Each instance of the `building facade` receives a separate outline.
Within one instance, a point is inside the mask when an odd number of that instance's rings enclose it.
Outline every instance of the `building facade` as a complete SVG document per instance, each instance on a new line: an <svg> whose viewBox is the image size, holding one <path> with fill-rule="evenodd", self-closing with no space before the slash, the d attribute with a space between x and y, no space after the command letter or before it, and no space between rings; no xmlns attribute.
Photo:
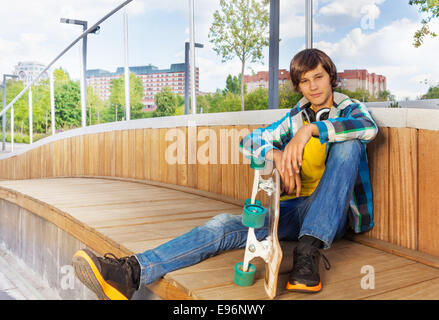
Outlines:
<svg viewBox="0 0 439 320"><path fill-rule="evenodd" d="M250 92L258 88L267 88L268 90L268 71L261 71L259 72L258 72L254 75L244 75L244 83L246 83L247 87L247 92ZM291 84L291 80L289 72L285 69L281 69L278 76L279 82L279 86L287 84Z"/></svg>
<svg viewBox="0 0 439 320"><path fill-rule="evenodd" d="M164 87L169 87L173 93L184 97L185 91L185 66L184 62L179 64L172 64L169 69L159 69L155 66L151 65L145 66L139 66L129 67L129 70L142 80L144 91L144 96L142 100L146 110L151 110L155 109L155 95ZM118 78L124 77L124 67L118 67L115 73L100 69L87 70L86 76L87 80L87 85L93 88L94 92L103 100L106 101L110 96L111 80ZM199 69L196 67L196 92L199 93Z"/></svg>
<svg viewBox="0 0 439 320"><path fill-rule="evenodd" d="M18 76L18 79L22 81L26 85L27 85L31 82L44 70L46 66L44 64L37 62L33 62L27 61L29 62L18 62L18 63L14 68L13 74ZM49 77L48 76L46 72L40 77L40 80L45 80Z"/></svg>
<svg viewBox="0 0 439 320"><path fill-rule="evenodd" d="M377 97L380 92L386 90L387 86L386 81L386 77L382 75L378 75L374 73L368 73L368 71L364 69L359 70L344 70L344 72L338 72L338 82L340 87L347 90L352 91L356 91L357 89L361 89L369 92L372 96Z"/></svg>

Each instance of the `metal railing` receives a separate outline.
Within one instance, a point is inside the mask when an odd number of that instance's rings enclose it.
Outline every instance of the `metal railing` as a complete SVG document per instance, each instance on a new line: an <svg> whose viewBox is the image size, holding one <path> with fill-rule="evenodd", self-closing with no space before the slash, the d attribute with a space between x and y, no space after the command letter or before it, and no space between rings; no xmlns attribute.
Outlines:
<svg viewBox="0 0 439 320"><path fill-rule="evenodd" d="M127 6L132 0L126 0L87 29L87 25L85 21L81 21L84 28L83 33L79 36L70 44L51 62L5 107L1 110L0 115L3 119L3 128L6 127L5 114L11 108L11 152L14 151L14 105L29 89L29 130L32 130L32 100L31 87L48 71L49 76L51 115L51 123L52 135L55 135L55 114L54 85L53 74L51 68L56 61L57 61L78 42L83 39L85 47L86 38L89 33L94 33L99 27L99 25L121 9ZM124 51L125 57L124 61L125 77L125 88L126 120L130 120L130 99L128 53L128 37L127 14L125 10L124 15ZM190 63L191 68L190 73L190 81L195 84L195 70L194 15L194 0L188 0L189 5L190 23ZM82 127L86 127L86 89L87 91L86 78L85 61L86 49L83 47L83 51L81 70L82 68L81 87L81 123ZM196 114L196 99L195 86L192 86L191 94L192 106L192 113ZM69 19L62 19L62 22L75 23ZM33 143L32 131L30 133L30 144ZM4 80L4 93L6 90L6 83ZM5 134L3 134L3 139L5 138Z"/></svg>
<svg viewBox="0 0 439 320"><path fill-rule="evenodd" d="M71 43L51 62L17 95L0 113L0 117L4 119L7 111L11 108L11 152L15 151L14 150L14 105L29 89L29 119L30 143L32 143L32 97L31 88L47 71L49 75L50 91L51 117L52 134L55 134L55 109L54 98L53 75L50 69L56 61L57 61L66 53L78 42L89 34L95 31L99 26L99 25L134 0L126 0L87 29ZM82 106L82 126L85 126L85 117L84 103ZM87 88L85 83L81 88L81 92ZM124 23L124 28L127 29L126 18L125 16ZM4 80L4 95L5 98L6 83ZM127 63L125 63L125 68L128 69ZM5 126L5 120L3 122L3 129ZM125 38L126 36L126 30L125 32ZM125 52L127 54L126 49ZM128 91L129 93L129 86Z"/></svg>

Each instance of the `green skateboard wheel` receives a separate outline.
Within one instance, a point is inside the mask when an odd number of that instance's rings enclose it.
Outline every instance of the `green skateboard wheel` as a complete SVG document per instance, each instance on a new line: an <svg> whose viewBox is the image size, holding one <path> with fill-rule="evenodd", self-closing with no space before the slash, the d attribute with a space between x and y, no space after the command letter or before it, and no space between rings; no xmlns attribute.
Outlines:
<svg viewBox="0 0 439 320"><path fill-rule="evenodd" d="M242 221L243 225L244 225L251 228L260 228L264 225L266 209L263 206L255 204L248 204L250 205L245 205L244 208L242 216Z"/></svg>
<svg viewBox="0 0 439 320"><path fill-rule="evenodd" d="M250 264L249 265L247 273L242 270L243 264L243 262L238 262L240 263L235 264L234 273L234 283L239 286L249 286L253 285L255 276L256 268L254 265Z"/></svg>
<svg viewBox="0 0 439 320"><path fill-rule="evenodd" d="M255 170L261 170L265 168L265 160L263 160L252 157L251 160L250 167Z"/></svg>
<svg viewBox="0 0 439 320"><path fill-rule="evenodd" d="M251 203L251 198L249 198L245 200L245 205L250 205ZM259 200L255 200L255 203L254 204L261 206L261 202Z"/></svg>

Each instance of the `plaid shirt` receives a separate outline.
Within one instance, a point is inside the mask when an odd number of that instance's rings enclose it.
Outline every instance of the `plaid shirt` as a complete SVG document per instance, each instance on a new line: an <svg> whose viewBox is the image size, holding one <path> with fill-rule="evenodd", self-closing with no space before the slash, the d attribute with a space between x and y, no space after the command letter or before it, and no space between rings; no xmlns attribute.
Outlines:
<svg viewBox="0 0 439 320"><path fill-rule="evenodd" d="M321 143L327 143L325 153L326 160L332 143L357 139L362 142L360 166L350 203L351 214L349 216L349 224L356 233L365 232L373 227L373 211L372 194L366 150L366 144L374 139L378 131L378 128L365 105L356 100L351 100L348 96L334 91L334 104L331 109L327 120L314 122L319 130L319 138ZM302 112L309 103L304 96L284 117L265 128L258 128L240 141L241 152L248 158L255 158L259 160L265 160L266 153L272 149L283 150L299 128L304 125Z"/></svg>

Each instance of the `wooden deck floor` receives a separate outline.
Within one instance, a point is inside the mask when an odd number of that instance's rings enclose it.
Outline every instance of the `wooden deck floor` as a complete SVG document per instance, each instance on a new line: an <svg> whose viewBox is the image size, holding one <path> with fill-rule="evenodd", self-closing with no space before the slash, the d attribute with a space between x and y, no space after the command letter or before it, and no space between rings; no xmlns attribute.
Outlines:
<svg viewBox="0 0 439 320"><path fill-rule="evenodd" d="M130 181L90 178L57 178L28 180L0 181L0 197L23 206L51 221L71 233L97 252L104 253L109 249L119 254L130 254L145 251L169 240L207 221L215 215L224 212L240 214L242 208L235 203L208 198L201 195L163 187ZM286 292L284 288L292 262L292 252L295 242L283 242L284 255L278 287L278 299L439 299L439 269L402 257L348 240L342 240L333 244L332 248L323 252L331 262L332 267L330 271L324 271L322 266L323 291L313 295ZM256 283L251 287L239 287L233 284L233 266L243 258L243 250L233 250L208 259L196 265L167 274L164 278L148 287L164 298L185 299L266 299L263 284L264 266L262 260L253 261L257 268ZM372 269L374 273L374 288L364 289L361 285L363 277L371 274ZM362 273L362 267L367 268L367 273Z"/></svg>

